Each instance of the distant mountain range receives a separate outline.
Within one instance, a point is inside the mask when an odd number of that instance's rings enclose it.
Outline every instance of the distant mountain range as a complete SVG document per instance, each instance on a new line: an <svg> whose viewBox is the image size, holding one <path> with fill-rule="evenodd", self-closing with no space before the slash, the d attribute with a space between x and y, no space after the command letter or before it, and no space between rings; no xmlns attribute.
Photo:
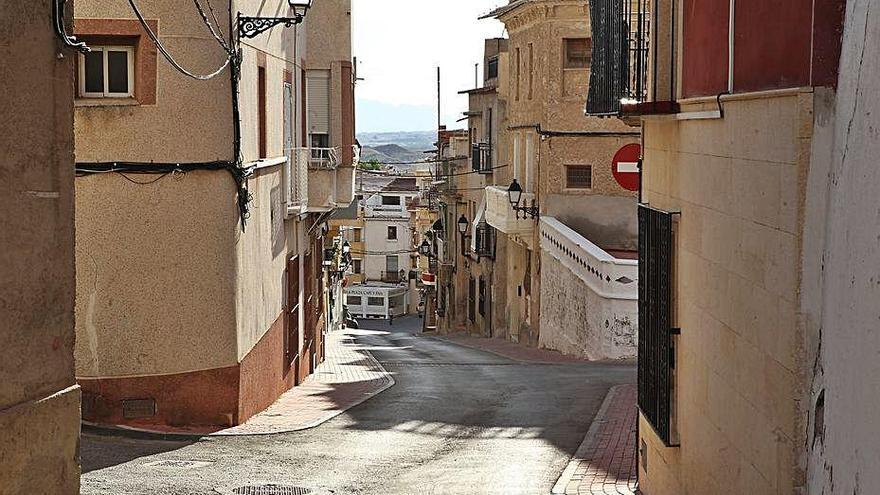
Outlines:
<svg viewBox="0 0 880 495"><path fill-rule="evenodd" d="M372 133L360 133L357 137L362 147L361 161L374 161L384 164L402 162L417 162L432 158L431 154L424 151L433 150L437 132L429 131L424 132L394 132Z"/></svg>

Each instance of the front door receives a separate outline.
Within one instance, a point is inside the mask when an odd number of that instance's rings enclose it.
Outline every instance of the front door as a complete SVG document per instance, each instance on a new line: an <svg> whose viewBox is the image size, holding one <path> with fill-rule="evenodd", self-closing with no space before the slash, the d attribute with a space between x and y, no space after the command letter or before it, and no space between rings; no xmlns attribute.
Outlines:
<svg viewBox="0 0 880 495"><path fill-rule="evenodd" d="M300 384L300 379L298 370L299 366L299 321L300 299L300 261L298 256L293 256L288 260L286 273L287 277L287 301L285 313L285 340L284 348L286 365L288 371L292 370L295 373L293 383Z"/></svg>

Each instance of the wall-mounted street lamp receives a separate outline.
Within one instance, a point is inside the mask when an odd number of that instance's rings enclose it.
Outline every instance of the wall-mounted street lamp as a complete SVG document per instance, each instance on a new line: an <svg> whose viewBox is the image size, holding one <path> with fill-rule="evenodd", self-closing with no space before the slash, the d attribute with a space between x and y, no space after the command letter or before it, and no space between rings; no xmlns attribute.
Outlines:
<svg viewBox="0 0 880 495"><path fill-rule="evenodd" d="M532 199L530 206L520 206L522 199L523 189L515 178L508 189L509 201L512 207L517 212L517 219L520 219L520 212L523 213L522 218L524 219L528 217L535 218L540 216L539 208Z"/></svg>
<svg viewBox="0 0 880 495"><path fill-rule="evenodd" d="M311 8L313 0L288 0L288 4L293 12L293 16L289 17L260 17L242 16L239 12L237 21L239 38L253 38L259 35L275 26L282 24L287 27L302 23L307 12Z"/></svg>
<svg viewBox="0 0 880 495"><path fill-rule="evenodd" d="M466 243L472 236L466 234L469 227L469 222L466 217L462 214L459 219L457 223L457 227L459 232L461 236L461 256L467 256Z"/></svg>
<svg viewBox="0 0 880 495"><path fill-rule="evenodd" d="M443 227L443 223L441 219L437 219L434 223L432 227L432 231L436 234L439 235L443 233L444 229Z"/></svg>
<svg viewBox="0 0 880 495"><path fill-rule="evenodd" d="M418 250L420 254L430 259L433 255L431 244L430 244L426 238L420 245Z"/></svg>

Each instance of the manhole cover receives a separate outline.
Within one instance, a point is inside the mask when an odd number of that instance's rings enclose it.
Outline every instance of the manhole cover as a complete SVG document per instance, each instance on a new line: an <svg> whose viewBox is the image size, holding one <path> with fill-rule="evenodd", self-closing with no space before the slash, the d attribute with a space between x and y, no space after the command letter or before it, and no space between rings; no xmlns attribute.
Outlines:
<svg viewBox="0 0 880 495"><path fill-rule="evenodd" d="M236 495L305 495L313 493L311 489L302 487L288 486L269 484L270 485L250 486L245 486L233 489L232 493Z"/></svg>

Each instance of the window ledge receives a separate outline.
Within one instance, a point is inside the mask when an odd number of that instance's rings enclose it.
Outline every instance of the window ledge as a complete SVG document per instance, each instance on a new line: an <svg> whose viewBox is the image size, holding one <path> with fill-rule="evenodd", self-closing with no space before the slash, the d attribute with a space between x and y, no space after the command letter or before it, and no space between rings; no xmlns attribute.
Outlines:
<svg viewBox="0 0 880 495"><path fill-rule="evenodd" d="M108 107L131 106L139 106L140 102L134 98L76 98L74 104L75 107Z"/></svg>

